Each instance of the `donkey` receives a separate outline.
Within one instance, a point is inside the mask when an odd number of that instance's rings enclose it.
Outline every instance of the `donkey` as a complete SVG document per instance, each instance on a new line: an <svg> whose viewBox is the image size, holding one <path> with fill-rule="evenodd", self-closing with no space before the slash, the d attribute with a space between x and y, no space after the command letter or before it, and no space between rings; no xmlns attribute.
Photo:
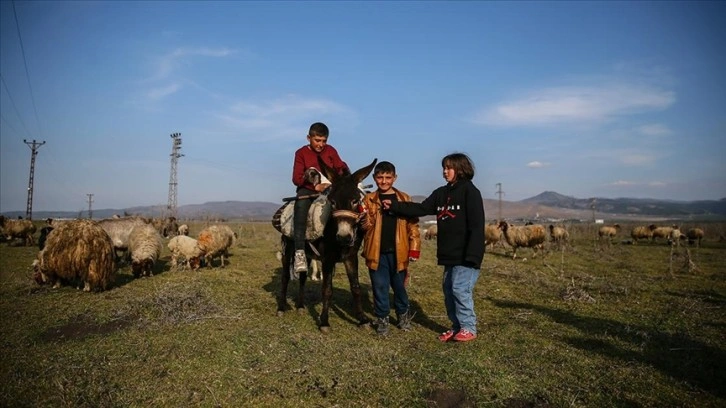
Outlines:
<svg viewBox="0 0 726 408"><path fill-rule="evenodd" d="M319 329L325 333L330 332L329 311L332 301L334 269L337 262L344 264L353 298L354 313L361 326L371 323L363 312L361 287L359 282L358 267L358 254L364 236L360 225L358 208L361 201L361 192L358 187L360 182L368 176L378 160L374 159L372 163L352 173L348 171L338 175L320 159L319 164L323 173L331 182L327 198L332 208L331 217L327 220L322 237L306 245L308 264L314 258L319 258L322 262L322 309L319 319ZM277 313L280 317L287 308L287 292L290 281L290 267L293 262L294 252L294 243L292 239L282 235L282 281L278 301ZM298 311L304 311L304 289L308 273L301 273L299 279L299 290L294 304Z"/></svg>

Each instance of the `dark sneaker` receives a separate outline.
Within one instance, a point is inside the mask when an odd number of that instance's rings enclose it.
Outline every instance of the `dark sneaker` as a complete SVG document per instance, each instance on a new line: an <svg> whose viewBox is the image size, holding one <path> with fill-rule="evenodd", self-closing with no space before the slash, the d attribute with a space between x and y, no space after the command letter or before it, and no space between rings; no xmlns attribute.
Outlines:
<svg viewBox="0 0 726 408"><path fill-rule="evenodd" d="M438 340L442 342L446 342L450 341L455 335L457 333L453 330L449 330L443 333L438 336Z"/></svg>
<svg viewBox="0 0 726 408"><path fill-rule="evenodd" d="M296 250L294 256L293 268L291 272L291 279L296 280L299 278L299 274L303 272L307 272L307 263L306 256L304 250Z"/></svg>
<svg viewBox="0 0 726 408"><path fill-rule="evenodd" d="M376 319L376 331L378 335L384 336L388 334L389 328L389 320L388 316L385 317Z"/></svg>
<svg viewBox="0 0 726 408"><path fill-rule="evenodd" d="M398 320L398 322L397 327L402 330L405 331L409 331L413 328L411 324L412 320L416 313L412 313L409 311L406 312L397 316Z"/></svg>
<svg viewBox="0 0 726 408"><path fill-rule="evenodd" d="M454 340L458 342L464 342L474 340L477 336L476 334L466 329L462 329L454 336Z"/></svg>

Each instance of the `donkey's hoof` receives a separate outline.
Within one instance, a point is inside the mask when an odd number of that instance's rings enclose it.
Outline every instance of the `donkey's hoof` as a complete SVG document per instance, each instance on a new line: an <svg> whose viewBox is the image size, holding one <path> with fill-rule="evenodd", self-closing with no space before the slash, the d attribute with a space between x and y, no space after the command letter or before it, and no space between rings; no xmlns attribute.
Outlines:
<svg viewBox="0 0 726 408"><path fill-rule="evenodd" d="M325 334L331 333L330 332L330 326L320 326L320 331Z"/></svg>
<svg viewBox="0 0 726 408"><path fill-rule="evenodd" d="M277 314L277 317L282 317L284 315L284 311L280 310L278 310L276 314Z"/></svg>

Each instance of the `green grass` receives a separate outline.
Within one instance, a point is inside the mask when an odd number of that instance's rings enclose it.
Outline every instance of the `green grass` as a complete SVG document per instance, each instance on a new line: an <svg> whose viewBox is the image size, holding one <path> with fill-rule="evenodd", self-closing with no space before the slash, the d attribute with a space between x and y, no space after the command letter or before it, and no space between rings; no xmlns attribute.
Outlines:
<svg viewBox="0 0 726 408"><path fill-rule="evenodd" d="M611 245L597 243L588 227L571 228L572 245L563 251L553 249L533 259L531 249L520 249L515 262L499 246L488 252L474 294L479 323L479 337L475 342L440 344L435 335L448 327L440 284L442 270L435 262L435 241L423 241L422 259L413 265L409 293L416 315L411 333L393 329L385 339L355 324L348 285L342 265L336 267L330 334L322 334L315 323L321 308L319 282L308 282L306 293L308 307L302 314L292 310L277 318L276 305L280 269L275 256L280 238L268 223L232 223L240 236L227 267L188 272L169 272L167 250L153 277L134 279L128 267L121 268L111 290L90 294L68 287L53 289L35 284L29 267L38 249L0 245L0 313L1 323L0 406L146 407L151 406L257 406L426 407L458 400L461 406L542 407L663 406L720 407L726 405L726 311L726 244L710 239L701 248L673 251L665 244ZM364 311L373 316L368 271L361 265L361 280L365 293ZM204 225L192 224L192 236Z"/></svg>

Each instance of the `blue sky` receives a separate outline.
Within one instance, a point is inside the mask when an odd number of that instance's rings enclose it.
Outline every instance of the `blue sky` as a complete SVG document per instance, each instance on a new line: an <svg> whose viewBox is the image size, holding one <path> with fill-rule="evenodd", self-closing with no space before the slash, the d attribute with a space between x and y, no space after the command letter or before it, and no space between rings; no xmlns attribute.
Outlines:
<svg viewBox="0 0 726 408"><path fill-rule="evenodd" d="M0 2L1 34L0 211L25 210L31 150L22 139L47 142L37 150L32 210L85 210L91 193L94 209L168 204L172 133L182 133L182 155L178 162L178 205L230 200L278 202L295 191L290 179L294 151L304 144L308 125L321 120L331 128L330 142L354 171L377 158L395 163L399 177L395 186L413 195L426 195L444 183L439 160L456 150L469 154L477 168L474 181L485 198L496 199L496 184L501 182L505 200L521 200L548 190L575 197L632 197L686 200L726 198L726 3L682 2L217 2Z"/></svg>

